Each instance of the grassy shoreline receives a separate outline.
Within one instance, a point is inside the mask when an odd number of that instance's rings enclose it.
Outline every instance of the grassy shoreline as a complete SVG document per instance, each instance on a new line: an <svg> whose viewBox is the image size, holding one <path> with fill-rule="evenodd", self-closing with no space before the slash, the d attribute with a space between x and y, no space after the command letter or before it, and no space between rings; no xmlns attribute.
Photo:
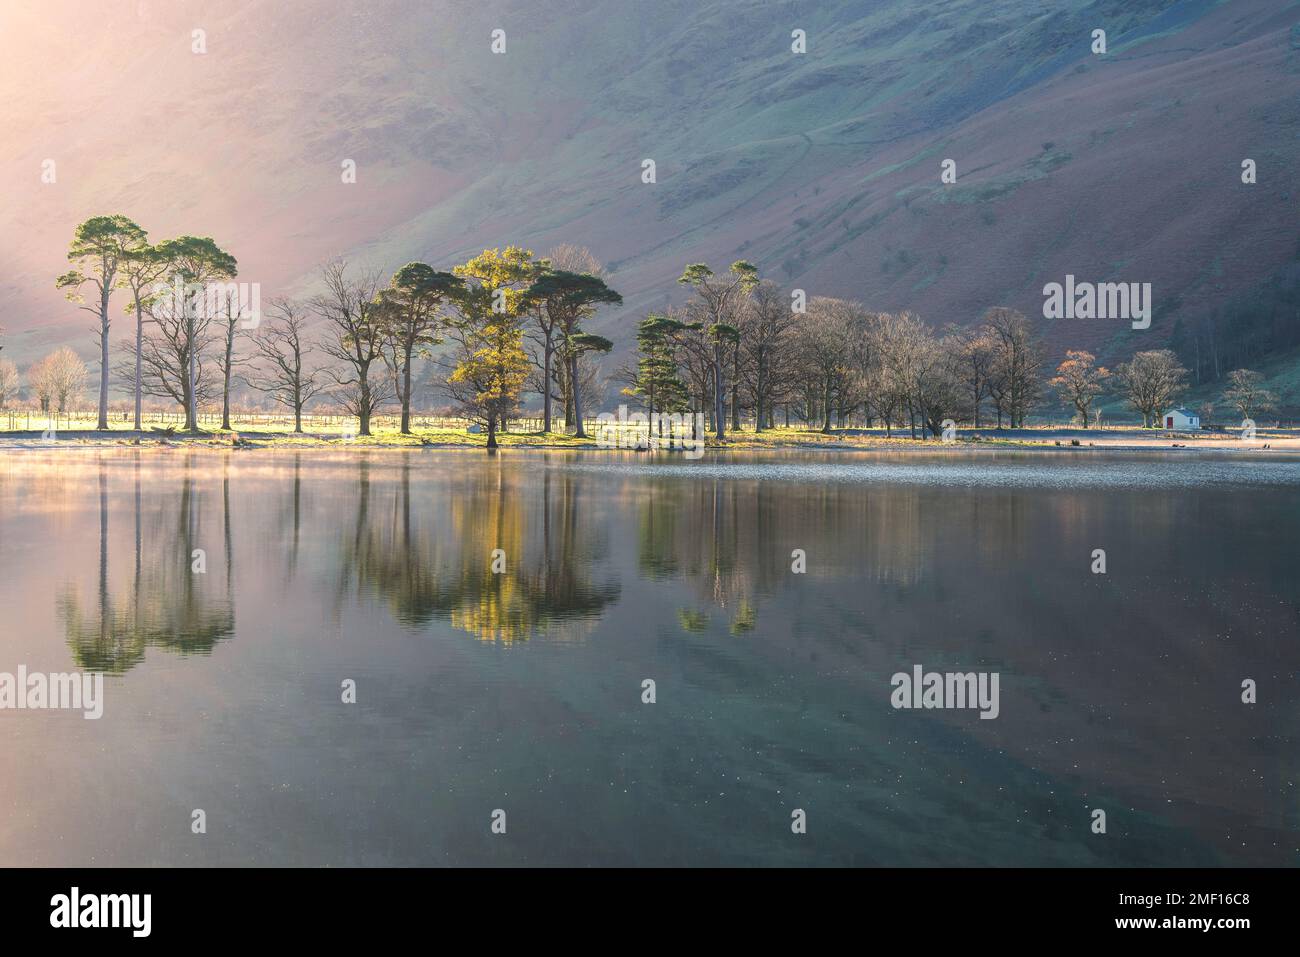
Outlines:
<svg viewBox="0 0 1300 957"><path fill-rule="evenodd" d="M1300 430L1259 430L1254 441L1244 441L1234 433L1212 432L1182 433L1134 428L1078 429L1046 428L958 430L955 441L912 438L905 432L887 436L882 430L843 429L826 434L816 430L778 428L759 434L744 432L730 433L721 445L709 437L705 450L712 452L745 451L937 451L1025 450L1110 451L1137 449L1193 451L1260 451L1267 445L1269 451L1300 453ZM0 431L0 452L30 449L139 447L144 448L178 447L250 450L266 448L302 450L420 449L485 451L487 436L449 429L420 429L407 437L392 429L376 430L374 436L349 436L340 430L300 434L262 431L210 431L193 434L124 430L67 430L50 437L36 431ZM532 432L499 434L501 450L582 451L629 451L600 447L594 437L579 439L565 434Z"/></svg>

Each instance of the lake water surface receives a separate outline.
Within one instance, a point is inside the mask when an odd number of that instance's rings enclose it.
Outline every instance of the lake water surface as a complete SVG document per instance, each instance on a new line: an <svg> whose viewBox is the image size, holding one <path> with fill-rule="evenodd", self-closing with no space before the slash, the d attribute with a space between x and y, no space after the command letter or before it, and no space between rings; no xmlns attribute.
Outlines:
<svg viewBox="0 0 1300 957"><path fill-rule="evenodd" d="M808 453L685 459L594 453L176 450L65 450L0 453L0 671L104 671L104 717L57 711L0 711L0 865L764 865L1286 865L1300 862L1300 461L1235 453ZM890 677L914 667L1000 674L999 717L982 721L975 710L895 710ZM1258 704L1242 703L1242 680L1257 682ZM206 812L207 833L191 833L193 810ZM806 812L807 834L791 833L794 810ZM1107 574L1090 571L1097 548L1106 550ZM506 834L491 833L494 810L506 811ZM1106 834L1092 833L1093 810L1106 811ZM346 679L356 682L356 704L341 701ZM806 554L806 573L791 572L793 551ZM655 704L642 703L644 680L654 680Z"/></svg>

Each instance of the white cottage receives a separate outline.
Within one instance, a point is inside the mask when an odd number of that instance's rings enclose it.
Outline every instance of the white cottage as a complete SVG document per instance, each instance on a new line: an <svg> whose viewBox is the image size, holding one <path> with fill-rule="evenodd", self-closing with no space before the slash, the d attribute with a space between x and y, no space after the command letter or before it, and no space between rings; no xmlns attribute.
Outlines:
<svg viewBox="0 0 1300 957"><path fill-rule="evenodd" d="M1198 415L1184 407L1179 407L1168 411L1163 416L1165 429L1176 430L1196 430L1200 428L1200 420Z"/></svg>

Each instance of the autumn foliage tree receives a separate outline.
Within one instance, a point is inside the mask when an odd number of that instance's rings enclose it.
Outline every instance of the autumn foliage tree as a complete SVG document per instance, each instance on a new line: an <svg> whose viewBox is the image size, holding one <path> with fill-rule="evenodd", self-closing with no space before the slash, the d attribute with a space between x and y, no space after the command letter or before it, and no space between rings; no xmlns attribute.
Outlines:
<svg viewBox="0 0 1300 957"><path fill-rule="evenodd" d="M450 333L457 345L454 368L447 380L447 388L465 410L484 420L487 428L487 448L497 449L497 432L518 405L520 394L528 377L529 363L523 345L522 314L527 305L526 290L539 271L531 251L510 245L504 249L489 249L452 270L465 284L453 297L457 315L449 321Z"/></svg>
<svg viewBox="0 0 1300 957"><path fill-rule="evenodd" d="M1055 376L1049 382L1064 402L1072 406L1078 414L1082 426L1087 427L1091 405L1105 390L1105 382L1112 375L1106 368L1095 366L1095 355L1083 350L1068 350L1064 361L1058 365Z"/></svg>

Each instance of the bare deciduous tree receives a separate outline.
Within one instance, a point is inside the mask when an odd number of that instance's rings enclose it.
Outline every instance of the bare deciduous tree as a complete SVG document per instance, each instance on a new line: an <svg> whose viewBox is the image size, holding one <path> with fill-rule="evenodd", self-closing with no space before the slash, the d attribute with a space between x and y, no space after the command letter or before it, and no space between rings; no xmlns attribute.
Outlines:
<svg viewBox="0 0 1300 957"><path fill-rule="evenodd" d="M968 411L974 428L980 428L983 400L988 397L995 366L996 348L987 328L951 328L948 338L954 351L954 371L964 392Z"/></svg>
<svg viewBox="0 0 1300 957"><path fill-rule="evenodd" d="M1130 403L1143 417L1144 427L1150 428L1157 424L1160 416L1186 387L1187 370L1180 364L1175 354L1169 350L1154 350L1136 353L1130 361L1119 365L1116 370L1117 379Z"/></svg>
<svg viewBox="0 0 1300 957"><path fill-rule="evenodd" d="M724 440L726 429L726 406L725 358L729 347L737 342L740 334L736 326L747 295L759 281L758 269L749 261L739 260L731 264L728 277L717 277L706 264L694 263L687 266L678 282L692 287L694 291L693 308L699 316L710 347L714 429L718 441Z"/></svg>
<svg viewBox="0 0 1300 957"><path fill-rule="evenodd" d="M235 367L248 363L251 357L237 355L236 344L247 335L240 326L241 310L237 286L221 292L215 303L218 315L218 324L221 348L217 355L216 361L222 376L222 430L231 430L230 417L231 395Z"/></svg>
<svg viewBox="0 0 1300 957"><path fill-rule="evenodd" d="M56 411L60 413L67 411L69 400L80 396L84 388L87 372L85 364L69 347L62 347L43 358L28 369L27 379L37 396L42 412Z"/></svg>
<svg viewBox="0 0 1300 957"><path fill-rule="evenodd" d="M16 398L20 384L20 377L17 367L11 360L0 360L0 410L4 410L10 400Z"/></svg>
<svg viewBox="0 0 1300 957"><path fill-rule="evenodd" d="M62 413L68 410L69 402L80 397L84 389L87 376L87 366L71 348L63 347L54 352L50 357L53 370L57 411Z"/></svg>
<svg viewBox="0 0 1300 957"><path fill-rule="evenodd" d="M322 267L322 276L328 292L312 299L311 308L330 328L332 335L323 345L323 351L343 364L342 368L328 370L335 387L332 391L344 408L359 419L359 435L369 436L371 419L375 412L396 395L395 383L383 363L383 352L386 342L385 331L376 299L380 282L377 273L367 272L355 279L348 278L346 261L335 260Z"/></svg>
<svg viewBox="0 0 1300 957"><path fill-rule="evenodd" d="M55 375L48 355L29 366L26 377L30 387L37 399L41 411L47 413L51 412L51 404L56 391Z"/></svg>
<svg viewBox="0 0 1300 957"><path fill-rule="evenodd" d="M750 401L754 411L756 431L762 431L769 425L775 404L785 390L789 371L779 361L785 354L795 330L797 316L792 310L789 296L775 283L765 279L752 289L738 325L741 332L741 351L744 362L736 371L736 381L743 381L750 395Z"/></svg>
<svg viewBox="0 0 1300 957"><path fill-rule="evenodd" d="M1276 408L1276 395L1262 387L1263 377L1260 373L1247 369L1237 369L1228 374L1228 386L1222 398L1244 418L1253 419L1258 415Z"/></svg>
<svg viewBox="0 0 1300 957"><path fill-rule="evenodd" d="M182 410L186 423L197 423L197 407L200 402L214 398L217 390L207 353L215 340L210 319L204 309L196 308L182 296L162 295L148 299L143 305L149 319L144 323L139 349L132 342L124 349L126 361L119 363L115 369L122 380L133 383L137 364L142 369L141 387L144 394L173 400Z"/></svg>
<svg viewBox="0 0 1300 957"><path fill-rule="evenodd" d="M294 417L294 433L302 433L303 408L326 388L325 372L311 361L312 346L305 334L306 318L302 308L290 300L278 299L270 302L268 319L258 330L253 339L257 364L242 377L253 388L268 395L276 403L292 410Z"/></svg>
<svg viewBox="0 0 1300 957"><path fill-rule="evenodd" d="M832 427L832 415L836 403L852 375L852 344L863 328L866 315L857 303L824 297L815 297L810 301L797 339L799 361L809 382L815 383L819 394L817 398L822 414L822 432L829 433Z"/></svg>
<svg viewBox="0 0 1300 957"><path fill-rule="evenodd" d="M999 429L1004 414L1008 417L1012 428L1023 427L1028 414L1041 397L1042 383L1041 376L1042 350L1030 323L1022 313L1003 307L993 307L984 314L983 324L994 346L994 360L990 382L990 391L999 414Z"/></svg>

